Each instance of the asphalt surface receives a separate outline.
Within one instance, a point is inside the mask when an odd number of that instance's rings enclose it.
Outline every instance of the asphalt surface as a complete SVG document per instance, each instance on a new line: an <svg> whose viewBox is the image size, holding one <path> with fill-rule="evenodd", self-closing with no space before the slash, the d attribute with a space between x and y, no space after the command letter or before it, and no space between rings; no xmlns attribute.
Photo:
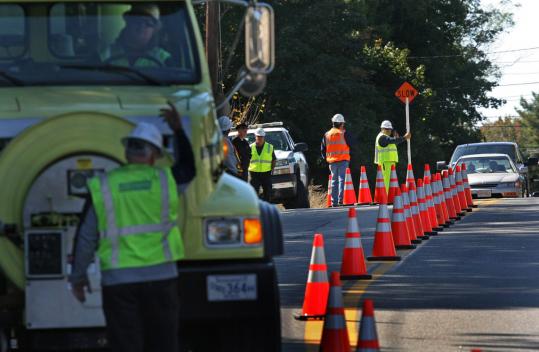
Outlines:
<svg viewBox="0 0 539 352"><path fill-rule="evenodd" d="M373 298L375 305L378 335L383 351L468 351L474 347L487 351L539 351L539 198L488 200L453 226L410 251L398 251L404 257L401 262L384 264L368 263L368 270L376 275L372 281L349 281L344 284L344 289L347 323L352 343L356 341L362 298ZM299 322L292 317L301 309L314 233L323 233L325 241L325 248L329 271L339 270L347 221L347 209L326 209L283 212L286 255L277 260L282 303L283 351L317 351L322 322ZM359 207L357 216L362 236L362 243L367 256L371 253L377 207Z"/></svg>

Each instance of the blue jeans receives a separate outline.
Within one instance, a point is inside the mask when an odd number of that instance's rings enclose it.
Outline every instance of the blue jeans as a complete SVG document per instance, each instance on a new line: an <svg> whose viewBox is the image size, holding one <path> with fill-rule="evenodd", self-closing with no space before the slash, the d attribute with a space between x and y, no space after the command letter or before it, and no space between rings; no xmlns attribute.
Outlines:
<svg viewBox="0 0 539 352"><path fill-rule="evenodd" d="M329 166L332 177L331 187L332 205L335 206L343 203L344 189L346 170L349 165L349 161L339 161L341 162L330 163Z"/></svg>

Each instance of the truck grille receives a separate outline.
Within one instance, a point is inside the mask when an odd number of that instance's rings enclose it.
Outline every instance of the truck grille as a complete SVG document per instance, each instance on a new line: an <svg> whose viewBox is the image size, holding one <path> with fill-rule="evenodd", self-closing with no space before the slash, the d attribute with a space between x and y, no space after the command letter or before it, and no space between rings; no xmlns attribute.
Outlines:
<svg viewBox="0 0 539 352"><path fill-rule="evenodd" d="M477 184L471 185L471 188L480 188L478 189L487 188L496 188L498 184L494 183L491 183L487 184Z"/></svg>

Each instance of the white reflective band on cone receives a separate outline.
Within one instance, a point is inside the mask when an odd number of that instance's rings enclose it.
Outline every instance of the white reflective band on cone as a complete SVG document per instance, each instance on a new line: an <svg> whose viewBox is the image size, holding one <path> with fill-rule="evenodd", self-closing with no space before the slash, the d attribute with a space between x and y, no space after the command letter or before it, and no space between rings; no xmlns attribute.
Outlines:
<svg viewBox="0 0 539 352"><path fill-rule="evenodd" d="M307 282L311 283L316 282L324 282L324 283L328 282L328 278L327 271L314 270L310 270L308 274L308 278Z"/></svg>
<svg viewBox="0 0 539 352"><path fill-rule="evenodd" d="M389 223L385 223L386 222L382 223L377 223L376 228L376 232L391 232L391 224Z"/></svg>
<svg viewBox="0 0 539 352"><path fill-rule="evenodd" d="M377 335L375 325L375 321L373 317L369 316L365 317L364 315L361 320L361 332L360 336L362 341L372 341L377 340Z"/></svg>
<svg viewBox="0 0 539 352"><path fill-rule="evenodd" d="M348 223L347 233L359 233L359 228L356 219L350 219Z"/></svg>
<svg viewBox="0 0 539 352"><path fill-rule="evenodd" d="M329 298L327 307L330 308L343 308L342 291L341 286L332 286L330 289Z"/></svg>
<svg viewBox="0 0 539 352"><path fill-rule="evenodd" d="M346 328L346 323L345 325L344 317L341 315L337 315L329 314L325 316L324 324L324 328L329 329L336 330L340 330Z"/></svg>
<svg viewBox="0 0 539 352"><path fill-rule="evenodd" d="M323 247L315 247L317 246L313 247L311 258L312 258L311 264L326 264L325 256L325 252Z"/></svg>
<svg viewBox="0 0 539 352"><path fill-rule="evenodd" d="M360 238L346 238L345 241L345 248L362 248L362 246Z"/></svg>
<svg viewBox="0 0 539 352"><path fill-rule="evenodd" d="M393 212L393 222L404 222L405 220L405 214L403 213L399 213Z"/></svg>

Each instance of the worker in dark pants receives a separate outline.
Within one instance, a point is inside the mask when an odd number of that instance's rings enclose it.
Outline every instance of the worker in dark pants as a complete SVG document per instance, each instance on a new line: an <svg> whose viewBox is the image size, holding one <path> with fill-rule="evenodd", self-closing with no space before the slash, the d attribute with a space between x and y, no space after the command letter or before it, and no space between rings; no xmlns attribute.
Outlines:
<svg viewBox="0 0 539 352"><path fill-rule="evenodd" d="M260 186L263 190L262 199L268 202L271 200L272 186L271 176L276 162L276 157L273 145L265 141L265 132L262 128L258 128L255 132L255 142L251 144L251 159L249 169L251 179L251 183L258 195Z"/></svg>
<svg viewBox="0 0 539 352"><path fill-rule="evenodd" d="M248 142L246 138L248 127L246 123L241 123L236 126L237 136L231 141L236 151L239 158L240 169L239 176L242 179L247 182L249 177L248 169L250 164L251 156L251 147Z"/></svg>
<svg viewBox="0 0 539 352"><path fill-rule="evenodd" d="M195 166L192 148L182 128L179 114L171 103L169 109L162 109L161 114L175 135L176 162L172 167L155 167L155 162L163 153L163 139L159 130L151 123L139 123L127 137L123 139L127 164L88 180L88 187L91 197L77 233L73 269L69 279L73 294L81 303L86 301L86 291L92 292L86 273L97 251L101 273L103 307L111 350L115 352L179 352L179 302L177 261L184 257L183 243L178 225L178 192L183 192L195 175Z"/></svg>

